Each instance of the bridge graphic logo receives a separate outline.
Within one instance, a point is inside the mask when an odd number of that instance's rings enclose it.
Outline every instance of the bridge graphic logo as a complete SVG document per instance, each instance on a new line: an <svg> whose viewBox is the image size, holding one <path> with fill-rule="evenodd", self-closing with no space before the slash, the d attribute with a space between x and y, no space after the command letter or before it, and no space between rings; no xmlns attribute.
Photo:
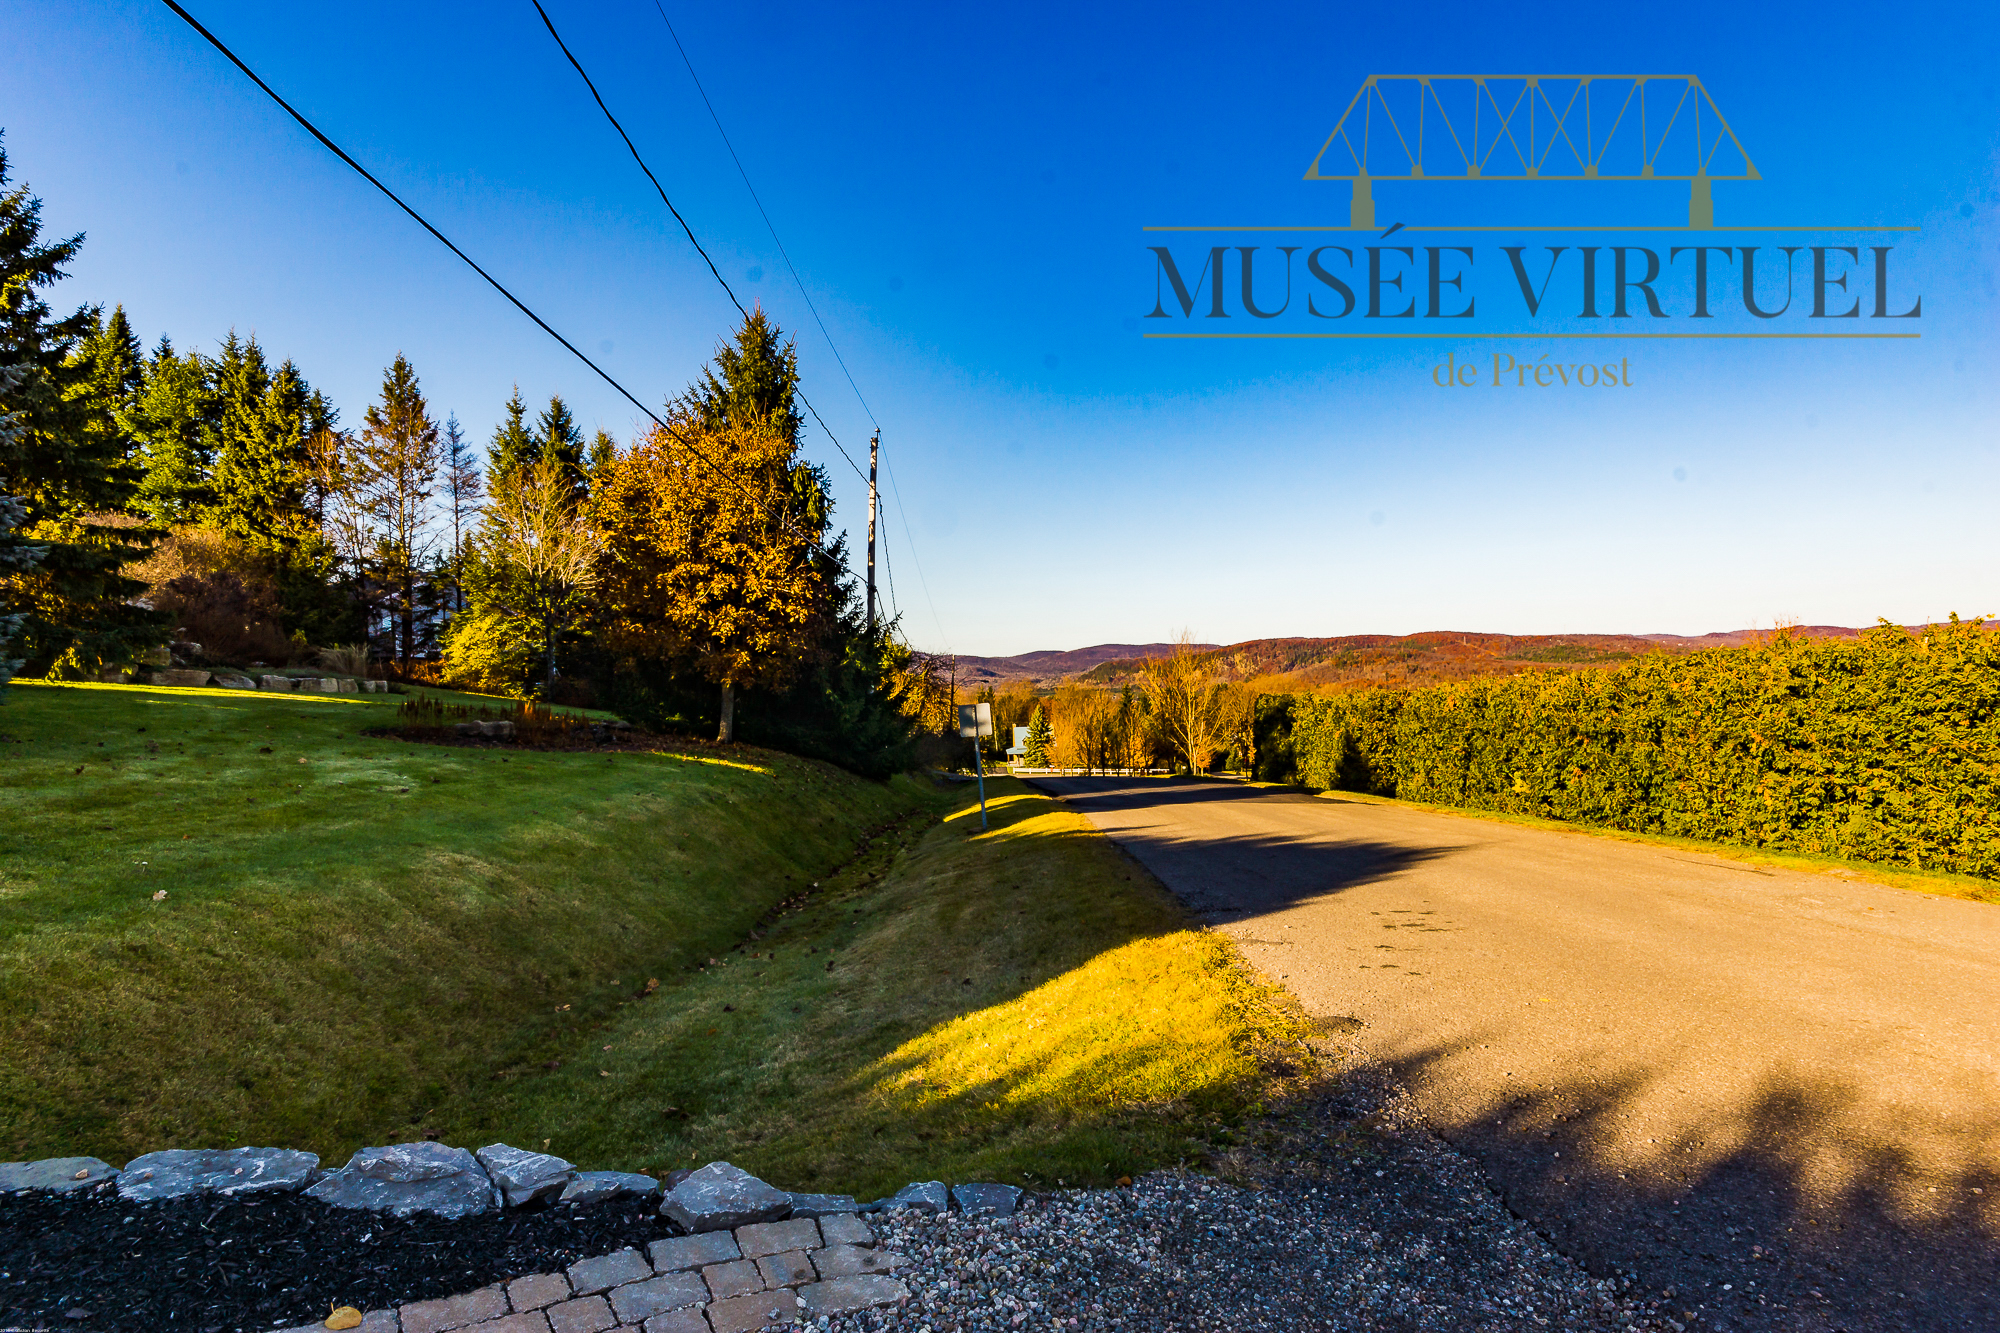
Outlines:
<svg viewBox="0 0 2000 1333"><path fill-rule="evenodd" d="M1350 227L1375 228L1372 182L1429 180L1540 181L1686 181L1689 185L1688 229L1705 230L1715 226L1710 184L1717 180L1757 180L1760 175L1701 81L1693 75L1369 75L1351 100L1303 179L1351 182Z"/></svg>

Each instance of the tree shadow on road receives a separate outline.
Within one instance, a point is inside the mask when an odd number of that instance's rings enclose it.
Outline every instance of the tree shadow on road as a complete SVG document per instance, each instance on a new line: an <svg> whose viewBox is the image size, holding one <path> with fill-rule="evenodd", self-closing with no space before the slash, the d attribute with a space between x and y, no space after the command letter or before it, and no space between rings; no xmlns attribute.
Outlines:
<svg viewBox="0 0 2000 1333"><path fill-rule="evenodd" d="M1441 1113L1446 1101L1423 1093L1454 1052L1439 1046L1383 1060L1379 1071L1416 1092L1437 1133L1481 1164L1509 1207L1599 1276L1636 1272L1647 1287L1675 1291L1674 1309L1701 1313L1704 1328L1843 1330L1853 1333L2000 1329L2000 1174L1990 1148L2000 1137L2000 1114L1938 1130L1926 1161L1895 1145L1907 1124L1870 1134L1860 1088L1772 1073L1738 1099L1734 1114L1673 1126L1640 1152L1606 1149L1667 1072L1633 1066L1598 1078L1538 1085Z"/></svg>

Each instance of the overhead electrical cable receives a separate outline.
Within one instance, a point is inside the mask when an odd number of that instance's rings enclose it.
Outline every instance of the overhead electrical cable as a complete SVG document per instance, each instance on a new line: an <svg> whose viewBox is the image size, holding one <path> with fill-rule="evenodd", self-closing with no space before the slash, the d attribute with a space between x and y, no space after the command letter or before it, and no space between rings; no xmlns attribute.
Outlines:
<svg viewBox="0 0 2000 1333"><path fill-rule="evenodd" d="M310 134L387 197L526 316L631 403L720 477L730 480L761 509L765 508L756 495L656 414L612 376L565 338L419 213L309 121L220 40L175 0L162 1L239 69ZM812 546L823 554L831 554L820 542L812 539Z"/></svg>
<svg viewBox="0 0 2000 1333"><path fill-rule="evenodd" d="M939 641L945 643L947 652L951 651L943 626L928 588L927 580L923 573L920 560L914 560L919 582L939 633ZM885 462L885 469L907 539L912 541L914 553L914 542L907 516L894 475L893 466Z"/></svg>
<svg viewBox="0 0 2000 1333"><path fill-rule="evenodd" d="M664 204L682 228L688 239L740 314L747 320L749 315L709 254L696 237L686 219L672 203L657 177L648 165L615 115L609 108L590 77L557 31L539 0L531 0L549 33L569 62L582 79L601 111L622 139L631 155L652 184ZM794 389L798 396L857 475L866 478L802 391Z"/></svg>
<svg viewBox="0 0 2000 1333"><path fill-rule="evenodd" d="M879 429L879 425L836 345L762 203L725 129L660 1L655 0L656 7L720 135L776 245L831 351L872 424Z"/></svg>
<svg viewBox="0 0 2000 1333"><path fill-rule="evenodd" d="M738 170L748 192L765 223L792 277L823 335L831 351L856 395L858 401L872 423L879 429L879 424L844 359L838 351L838 347L812 299L808 290L791 259L787 250L778 234L772 221L748 175L747 170L736 151L705 88L693 66L690 58L676 31L665 13L661 0L655 0L655 6L677 49L703 102L711 117L725 146ZM915 562L921 585L925 591L926 601L930 603L934 620L937 624L942 639L943 631L941 621L937 615L934 603L930 597L926 580L923 576L920 559L916 556L913 535L910 530L906 512L903 508L899 488L896 488L897 504L906 533L906 538L912 541L912 558ZM883 524L882 537L885 569L887 565L887 544L886 539L887 525ZM894 483L893 468L885 463L893 487ZM539 0L535 0L536 6L540 10ZM817 420L818 415L815 410L814 415ZM543 20L547 22L546 13ZM893 596L893 582L891 578L892 590ZM846 451L842 449L843 457ZM652 176L650 170L647 175ZM552 35L554 30L551 25ZM824 429L823 420L821 424Z"/></svg>

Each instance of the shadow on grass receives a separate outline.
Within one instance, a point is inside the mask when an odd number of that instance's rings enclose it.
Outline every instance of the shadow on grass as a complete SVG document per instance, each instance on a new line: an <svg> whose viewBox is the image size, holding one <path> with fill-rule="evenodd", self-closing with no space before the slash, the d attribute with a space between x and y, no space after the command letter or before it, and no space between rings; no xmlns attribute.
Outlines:
<svg viewBox="0 0 2000 1333"><path fill-rule="evenodd" d="M525 1070L447 1138L515 1135L590 1164L661 1169L724 1157L787 1187L881 1195L913 1179L997 1179L1038 1186L1106 1182L1147 1169L1203 1159L1271 1086L1264 1053L1283 1046L1296 1058L1307 1027L1287 1000L1252 981L1227 940L1195 929L1169 895L1074 814L1006 779L989 784L989 830L982 832L969 794L924 833L895 836L702 973L667 987L604 1034L601 1050L570 1071Z"/></svg>

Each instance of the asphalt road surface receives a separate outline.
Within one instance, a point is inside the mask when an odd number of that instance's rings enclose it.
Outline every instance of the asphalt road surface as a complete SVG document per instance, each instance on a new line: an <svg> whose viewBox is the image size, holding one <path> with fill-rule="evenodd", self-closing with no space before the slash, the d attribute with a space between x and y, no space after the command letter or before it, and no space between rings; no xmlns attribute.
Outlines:
<svg viewBox="0 0 2000 1333"><path fill-rule="evenodd" d="M2000 1331L2000 907L1907 892L1835 875L1771 870L1693 851L1222 782L1060 778L1035 781L1085 815L1334 1029L1352 1030L1365 1056L1389 1066L1415 1095L1437 1132L1480 1162L1509 1205L1596 1274L1632 1273L1713 1328Z"/></svg>

